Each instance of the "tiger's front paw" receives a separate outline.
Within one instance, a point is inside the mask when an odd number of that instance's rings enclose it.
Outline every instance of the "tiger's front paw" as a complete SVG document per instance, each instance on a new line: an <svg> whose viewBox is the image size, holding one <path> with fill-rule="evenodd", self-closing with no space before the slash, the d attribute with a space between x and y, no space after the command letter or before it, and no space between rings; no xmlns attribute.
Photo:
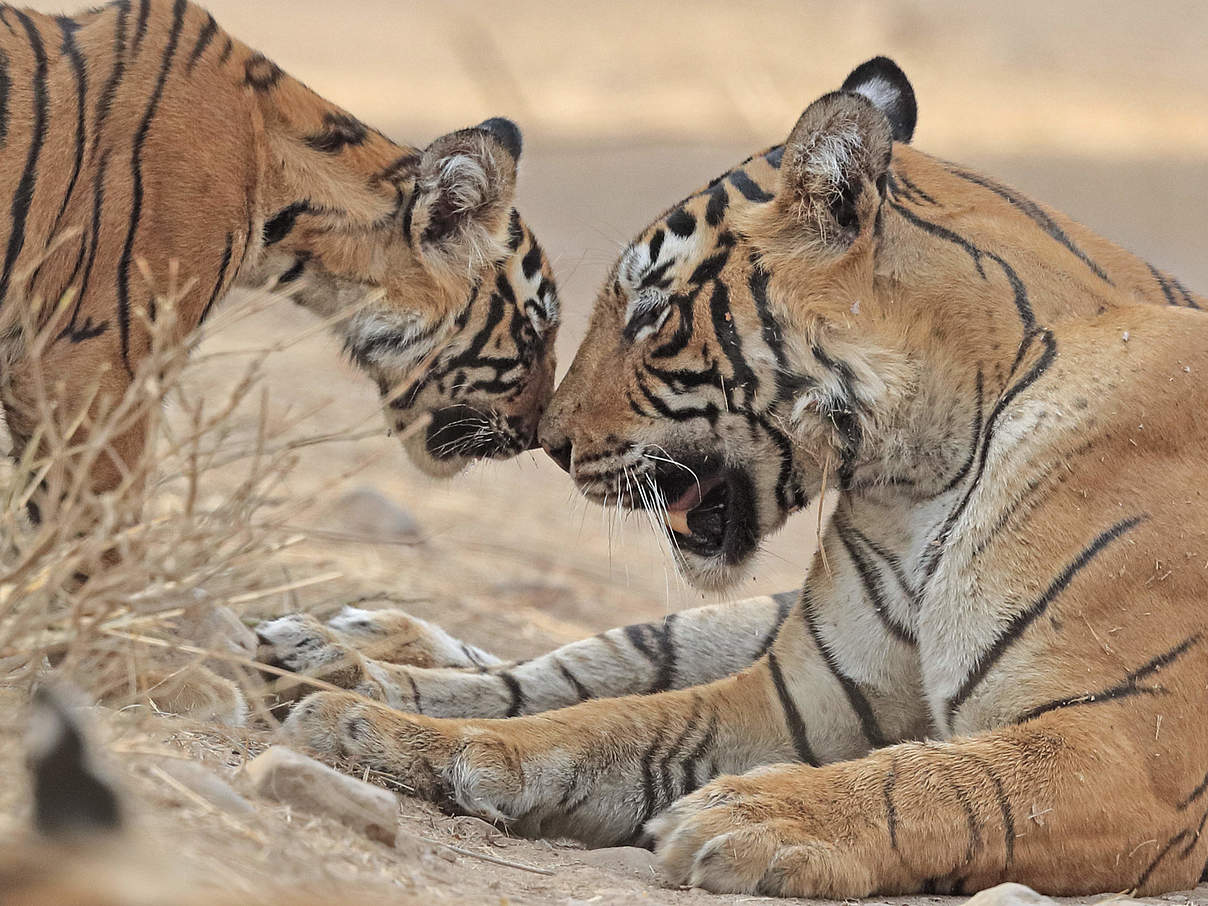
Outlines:
<svg viewBox="0 0 1208 906"><path fill-rule="evenodd" d="M385 775L411 794L432 801L448 811L510 825L521 813L525 778L518 753L496 734L461 721L433 719L407 715L352 694L317 693L299 702L283 725L284 732L296 743L320 754L347 760Z"/></svg>
<svg viewBox="0 0 1208 906"><path fill-rule="evenodd" d="M338 662L346 656L331 632L311 614L299 613L259 623L254 629L259 643L257 658L261 663L299 673L316 673Z"/></svg>
<svg viewBox="0 0 1208 906"><path fill-rule="evenodd" d="M868 896L876 889L868 859L861 859L861 847L849 838L853 827L834 826L829 833L820 825L818 811L793 783L811 769L795 766L757 771L744 776L722 777L680 800L646 826L654 838L664 874L672 884L700 887L713 892L784 896L843 898ZM817 804L832 809L835 803L822 801Z"/></svg>
<svg viewBox="0 0 1208 906"><path fill-rule="evenodd" d="M380 683L375 680L362 657L358 653L342 643L338 636L309 614L295 614L258 624L256 628L259 645L256 658L260 663L303 676L311 677L341 688L350 689L368 697L381 698L384 693ZM285 711L299 698L314 690L313 685L293 677L285 677L265 671L271 692L270 707L275 710Z"/></svg>
<svg viewBox="0 0 1208 906"><path fill-rule="evenodd" d="M428 668L447 667L477 669L499 664L499 660L487 652L458 640L436 625L396 609L366 610L347 605L326 624L337 636L369 657L395 665Z"/></svg>

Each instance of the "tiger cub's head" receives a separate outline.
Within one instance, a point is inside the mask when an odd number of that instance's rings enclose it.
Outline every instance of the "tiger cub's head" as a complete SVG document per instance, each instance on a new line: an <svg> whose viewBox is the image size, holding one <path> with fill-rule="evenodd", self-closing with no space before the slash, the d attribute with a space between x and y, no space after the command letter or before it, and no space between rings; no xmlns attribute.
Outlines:
<svg viewBox="0 0 1208 906"><path fill-rule="evenodd" d="M827 485L847 481L870 448L868 439L911 387L914 367L895 342L877 269L882 211L894 142L909 141L916 118L913 90L896 65L880 57L856 69L840 91L823 96L804 112L785 144L755 155L667 212L626 248L598 297L586 337L542 424L542 443L588 497L607 504L655 510L662 515L676 559L690 581L715 588L734 582L762 539Z"/></svg>
<svg viewBox="0 0 1208 906"><path fill-rule="evenodd" d="M402 438L411 460L430 476L452 476L474 459L506 459L535 447L538 423L553 392L556 334L560 319L559 302L551 267L537 240L514 209L510 215L505 254L470 289L464 306L456 313L441 342L434 342L419 367L404 368L391 357L389 334L378 334L372 315L353 326L345 345L356 362L378 380L388 424Z"/></svg>
<svg viewBox="0 0 1208 906"><path fill-rule="evenodd" d="M494 119L439 138L425 149L405 152L385 168L356 159L357 153L380 155L381 136L339 145L355 172L373 169L367 194L363 182L328 205L310 202L293 205L265 223L265 267L297 302L334 320L350 357L379 387L389 428L402 439L413 463L438 478L455 474L476 458L507 458L534 447L537 427L553 390L554 344L561 313L551 268L537 240L513 206L521 144L520 131L507 119Z"/></svg>

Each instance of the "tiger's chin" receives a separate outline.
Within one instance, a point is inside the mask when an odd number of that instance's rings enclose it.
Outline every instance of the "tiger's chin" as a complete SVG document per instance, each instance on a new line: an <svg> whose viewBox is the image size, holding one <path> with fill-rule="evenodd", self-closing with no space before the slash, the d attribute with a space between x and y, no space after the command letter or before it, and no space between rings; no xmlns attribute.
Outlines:
<svg viewBox="0 0 1208 906"><path fill-rule="evenodd" d="M693 464L694 468L662 471L655 476L659 492L666 505L661 511L663 525L679 570L688 582L699 588L717 591L735 585L747 574L747 567L758 551L761 539L772 527L762 525L754 481L746 469L727 465L711 467L706 460Z"/></svg>
<svg viewBox="0 0 1208 906"><path fill-rule="evenodd" d="M488 407L453 404L435 410L423 428L402 430L403 444L410 460L419 470L429 477L443 479L454 477L478 460L507 460L531 448L532 443L513 422Z"/></svg>
<svg viewBox="0 0 1208 906"><path fill-rule="evenodd" d="M723 556L704 557L700 555L681 551L673 548L676 568L685 581L693 587L703 591L721 592L739 585L742 580L748 576L750 563L754 558L754 553L736 565L727 562Z"/></svg>
<svg viewBox="0 0 1208 906"><path fill-rule="evenodd" d="M472 456L449 456L439 458L430 454L422 437L417 439L409 439L403 443L410 463L426 476L434 479L445 480L451 479L464 471L476 460Z"/></svg>

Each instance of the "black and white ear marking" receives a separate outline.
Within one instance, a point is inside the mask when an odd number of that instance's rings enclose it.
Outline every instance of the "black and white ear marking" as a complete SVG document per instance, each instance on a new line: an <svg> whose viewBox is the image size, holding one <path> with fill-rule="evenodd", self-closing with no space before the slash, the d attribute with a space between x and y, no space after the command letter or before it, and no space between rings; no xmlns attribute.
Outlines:
<svg viewBox="0 0 1208 906"><path fill-rule="evenodd" d="M889 118L894 140L905 144L911 141L917 122L917 104L913 89L905 74L893 60L883 56L878 56L863 63L850 73L841 87L842 91L861 94L868 99Z"/></svg>
<svg viewBox="0 0 1208 906"><path fill-rule="evenodd" d="M512 121L503 117L493 117L479 124L476 128L491 134L508 152L514 160L519 160L522 152L523 143L520 128Z"/></svg>
<svg viewBox="0 0 1208 906"><path fill-rule="evenodd" d="M28 739L28 762L33 775L35 827L43 835L56 838L84 833L102 833L117 830L122 824L119 801L114 791L94 769L84 732L61 693L41 686L35 694L31 709Z"/></svg>
<svg viewBox="0 0 1208 906"><path fill-rule="evenodd" d="M846 249L867 229L875 225L892 156L893 138L890 120L868 97L857 92L837 91L822 96L804 111L786 142L780 168L776 208L782 216L781 224L790 234L828 247L835 251Z"/></svg>

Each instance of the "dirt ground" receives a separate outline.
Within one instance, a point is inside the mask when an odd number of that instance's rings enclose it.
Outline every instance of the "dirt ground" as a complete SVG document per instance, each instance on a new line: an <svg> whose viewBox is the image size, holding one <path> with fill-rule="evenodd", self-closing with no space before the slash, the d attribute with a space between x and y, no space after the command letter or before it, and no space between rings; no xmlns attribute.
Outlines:
<svg viewBox="0 0 1208 906"><path fill-rule="evenodd" d="M527 131L519 205L554 258L566 315L558 351L564 368L581 336L594 292L626 239L666 206L757 148L781 140L807 101L836 85L853 65L878 52L895 56L914 80L921 111L916 145L981 168L1090 224L1203 292L1208 287L1203 221L1208 188L1208 7L1197 0L1151 3L1024 0L996 5L957 2L817 2L564 3L364 0L336 5L316 0L215 0L209 4L219 22L330 97L398 139L417 142L498 113L515 117ZM293 526L310 540L296 548L281 581L328 575L329 581L272 598L265 612L329 611L358 596L389 592L412 611L501 656L527 656L600 630L714 599L682 586L644 523L626 524L579 499L560 470L539 456L477 467L451 484L437 484L416 473L381 429L374 388L341 359L335 339L311 333L308 315L280 302L249 311L233 298L196 355L187 379L219 396L237 377L240 351L281 344L268 363L268 407L274 436L302 438L343 431L355 439L303 449L282 494L315 502ZM451 819L414 800L401 800L402 830L431 841L390 850L333 824L262 803L238 817L164 780L166 762L193 759L230 778L266 738L134 715L107 723L111 753L137 806L136 833L162 850L182 876L222 876L238 891L269 879L332 879L416 894L418 902L728 904L760 900L665 889L634 853L590 866L577 846L514 840L474 819ZM330 530L342 493L368 487L405 509L419 526L419 541L383 543ZM814 545L818 519L807 514L779 534L737 597L792 588L800 581ZM13 703L0 700L0 777L19 776ZM17 784L0 784L0 831L21 823L24 799ZM457 854L441 843L552 873L544 874ZM1161 902L1208 902L1207 888ZM205 491L216 495L240 478L233 470ZM241 426L254 432L257 413L247 410ZM939 903L944 898L922 897L888 902Z"/></svg>

